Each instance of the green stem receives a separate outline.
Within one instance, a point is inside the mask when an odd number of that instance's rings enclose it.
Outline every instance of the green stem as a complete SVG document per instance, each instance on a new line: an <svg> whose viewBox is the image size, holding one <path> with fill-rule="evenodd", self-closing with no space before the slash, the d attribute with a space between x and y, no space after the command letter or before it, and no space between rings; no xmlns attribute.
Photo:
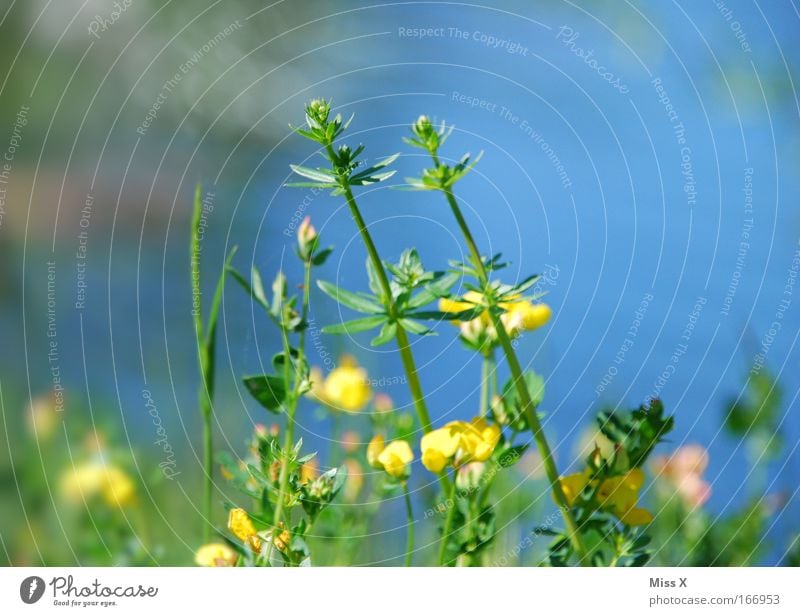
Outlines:
<svg viewBox="0 0 800 616"><path fill-rule="evenodd" d="M446 502L448 509L439 548L439 566L445 566L447 542L451 531L453 520L455 514L456 504L455 500L456 496L455 481L450 488Z"/></svg>
<svg viewBox="0 0 800 616"><path fill-rule="evenodd" d="M302 381L299 374L295 372L294 383L288 403L287 414L287 423L282 453L282 457L279 478L279 492L273 518L273 533L267 551L266 560L269 565L274 544L274 535L279 532L279 526L283 516L284 503L288 489L289 467L289 453L294 446L295 416L299 400ZM311 259L304 261L304 278L302 308L302 322L306 321L308 316L310 289ZM284 377L288 390L289 370L291 360L290 345L285 327L281 324L282 337L285 357L285 370ZM299 333L298 348L298 365L304 365L305 349L305 327Z"/></svg>
<svg viewBox="0 0 800 616"><path fill-rule="evenodd" d="M414 544L414 521L411 500L407 481L403 482L404 497L406 509L407 523L407 540L405 565L407 567L411 566Z"/></svg>
<svg viewBox="0 0 800 616"><path fill-rule="evenodd" d="M480 398L479 409L479 414L481 417L485 417L488 411L490 395L489 388L490 376L489 376L491 360L488 352L482 355L481 380Z"/></svg>
<svg viewBox="0 0 800 616"><path fill-rule="evenodd" d="M538 417L524 378L523 372L510 338L500 317L493 310L489 310L489 315L497 333L498 339L508 362L513 382L516 388L535 441L539 450L558 507L564 519L571 543L582 565L586 557L586 551L580 536L578 527L560 483L560 477L549 445ZM480 284L488 291L489 277L474 239L451 190L443 189L445 195L467 244L478 275Z"/></svg>

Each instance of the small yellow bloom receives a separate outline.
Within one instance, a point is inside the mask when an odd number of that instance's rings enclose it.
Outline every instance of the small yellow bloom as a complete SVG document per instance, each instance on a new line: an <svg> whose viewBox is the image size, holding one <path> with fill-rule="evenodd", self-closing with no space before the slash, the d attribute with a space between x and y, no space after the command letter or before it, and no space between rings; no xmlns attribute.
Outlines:
<svg viewBox="0 0 800 616"><path fill-rule="evenodd" d="M644 472L639 468L631 470L624 475L607 479L601 484L597 494L601 506L611 511L624 524L631 526L643 525L652 521L653 517L647 510L637 507L638 493L644 484L645 478Z"/></svg>
<svg viewBox="0 0 800 616"><path fill-rule="evenodd" d="M559 480L568 505L572 506L575 502L580 494L585 489L589 482L591 474L588 470L583 472L571 474L563 477Z"/></svg>
<svg viewBox="0 0 800 616"><path fill-rule="evenodd" d="M407 468L414 458L411 448L407 442L403 440L394 441L386 445L385 440L382 435L376 435L370 442L367 449L367 460L371 467L382 469L391 476L399 479L408 475Z"/></svg>
<svg viewBox="0 0 800 616"><path fill-rule="evenodd" d="M284 523L280 521L279 526L281 530L272 540L275 548L282 552L286 551L289 545L291 538L289 531L285 527Z"/></svg>
<svg viewBox="0 0 800 616"><path fill-rule="evenodd" d="M407 475L407 468L414 458L412 450L407 441L401 440L390 442L383 451L378 455L378 462L381 463L385 471L391 476L399 479Z"/></svg>
<svg viewBox="0 0 800 616"><path fill-rule="evenodd" d="M300 469L300 483L307 483L316 479L319 475L318 463L317 463L316 459L312 459L302 465Z"/></svg>
<svg viewBox="0 0 800 616"><path fill-rule="evenodd" d="M487 424L485 419L477 417L469 422L459 421L450 422L442 428L432 431L424 436L421 441L422 459L423 465L429 470L436 473L441 472L446 465L451 462L451 458L458 458L458 463L465 463L471 461L485 461L491 456L501 436L501 431L497 426Z"/></svg>
<svg viewBox="0 0 800 616"><path fill-rule="evenodd" d="M78 466L66 473L61 480L61 491L70 501L77 502L91 498L99 494L109 507L124 506L133 502L135 495L135 485L129 476L116 466L107 466L99 461L93 461Z"/></svg>
<svg viewBox="0 0 800 616"><path fill-rule="evenodd" d="M202 546L197 550L194 560L197 565L208 567L221 567L232 566L236 563L238 556L234 550L224 543L210 543Z"/></svg>
<svg viewBox="0 0 800 616"><path fill-rule="evenodd" d="M360 412L369 401L372 395L367 373L351 356L342 356L340 364L323 379L320 369L312 368L310 377L312 382L311 395L332 408L352 413Z"/></svg>
<svg viewBox="0 0 800 616"><path fill-rule="evenodd" d="M252 521L244 509L238 508L234 508L229 511L228 528L236 537L242 541L247 543L255 552L259 552L261 548L261 540L257 533Z"/></svg>
<svg viewBox="0 0 800 616"><path fill-rule="evenodd" d="M541 303L536 304L526 300L513 297L508 301L498 304L505 312L500 317L508 334L513 337L524 331L530 331L541 327L547 323L551 317L552 311L548 305ZM444 298L439 301L439 308L442 312L455 313L471 309L482 305L484 301L483 295L475 291L469 291L459 300ZM470 338L476 338L484 331L492 339L497 338L488 311L484 311L474 320L460 323L463 336Z"/></svg>

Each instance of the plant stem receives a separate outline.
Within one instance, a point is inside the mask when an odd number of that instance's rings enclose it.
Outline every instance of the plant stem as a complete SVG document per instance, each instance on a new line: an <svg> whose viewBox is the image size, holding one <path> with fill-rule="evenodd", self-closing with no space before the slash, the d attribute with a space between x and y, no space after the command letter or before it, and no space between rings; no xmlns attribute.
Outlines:
<svg viewBox="0 0 800 616"><path fill-rule="evenodd" d="M411 566L414 543L414 521L411 500L407 481L403 482L404 497L406 509L407 523L407 540L405 564L406 567Z"/></svg>
<svg viewBox="0 0 800 616"><path fill-rule="evenodd" d="M267 563L270 563L275 534L279 532L279 525L283 516L283 509L288 487L289 467L289 453L294 446L295 416L298 404L300 388L302 380L295 370L294 383L288 403L287 414L287 423L284 441L279 479L279 492L273 518L273 530L266 557ZM310 287L311 259L304 261L304 279L302 305L302 322L306 321L308 316ZM288 386L288 375L291 359L290 347L286 329L281 325L285 359L285 380ZM298 343L298 365L303 365L305 356L305 327L300 331Z"/></svg>
<svg viewBox="0 0 800 616"><path fill-rule="evenodd" d="M439 566L445 566L446 551L448 539L451 532L452 525L456 507L455 499L456 497L455 493L456 489L455 482L453 482L448 493L448 497L446 501L448 508L439 549Z"/></svg>
<svg viewBox="0 0 800 616"><path fill-rule="evenodd" d="M489 315L495 328L500 343L508 362L512 378L523 406L524 412L543 460L544 465L556 502L566 524L570 540L581 565L586 557L586 551L580 536L578 527L560 483L558 471L549 445L536 412L518 359L510 338L499 315L489 309ZM443 189L445 195L467 244L482 286L488 290L489 280L488 274L474 239L451 190Z"/></svg>
<svg viewBox="0 0 800 616"><path fill-rule="evenodd" d="M489 390L489 376L491 361L489 353L482 354L481 381L479 409L479 413L480 417L485 417L488 411L490 395Z"/></svg>

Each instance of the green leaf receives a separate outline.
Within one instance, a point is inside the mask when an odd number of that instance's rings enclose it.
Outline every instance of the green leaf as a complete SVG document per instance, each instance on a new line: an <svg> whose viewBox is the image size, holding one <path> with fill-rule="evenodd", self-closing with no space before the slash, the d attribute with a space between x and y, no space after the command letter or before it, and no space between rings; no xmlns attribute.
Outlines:
<svg viewBox="0 0 800 616"><path fill-rule="evenodd" d="M449 273L434 282L429 284L421 291L411 298L407 305L408 308L413 310L424 306L439 298L446 296L449 290L460 278L460 274L454 273Z"/></svg>
<svg viewBox="0 0 800 616"><path fill-rule="evenodd" d="M435 335L434 331L415 321L407 318L401 318L400 323L406 330L412 333L420 335Z"/></svg>
<svg viewBox="0 0 800 616"><path fill-rule="evenodd" d="M355 310L364 313L369 313L378 314L384 312L384 308L376 302L362 296L342 289L326 281L318 280L317 283L320 289L329 296L338 302Z"/></svg>
<svg viewBox="0 0 800 616"><path fill-rule="evenodd" d="M371 340L371 346L380 346L389 342L396 336L397 326L395 322L386 322L377 336Z"/></svg>
<svg viewBox="0 0 800 616"><path fill-rule="evenodd" d="M275 375L258 375L256 376L247 376L243 378L243 382L250 393L263 407L272 412L279 413L282 404L285 400L287 394L283 379Z"/></svg>
<svg viewBox="0 0 800 616"><path fill-rule="evenodd" d="M240 284L252 299L262 306L265 310L269 311L269 306L265 299L263 300L259 299L255 293L249 281L237 270L229 266L228 271L233 278Z"/></svg>
<svg viewBox="0 0 800 616"><path fill-rule="evenodd" d="M313 169L296 165L290 165L290 168L297 174L317 182L336 184L336 177L327 170L317 169Z"/></svg>
<svg viewBox="0 0 800 616"><path fill-rule="evenodd" d="M321 331L326 334L352 334L370 330L386 322L386 317L383 315L376 315L357 319L341 323L323 327Z"/></svg>
<svg viewBox="0 0 800 616"><path fill-rule="evenodd" d="M330 246L315 253L312 258L312 265L319 266L323 265L333 251L335 249L331 246Z"/></svg>
<svg viewBox="0 0 800 616"><path fill-rule="evenodd" d="M504 451L500 455L498 459L498 464L503 468L508 468L515 465L519 461L526 450L528 449L529 445L525 444L511 447Z"/></svg>

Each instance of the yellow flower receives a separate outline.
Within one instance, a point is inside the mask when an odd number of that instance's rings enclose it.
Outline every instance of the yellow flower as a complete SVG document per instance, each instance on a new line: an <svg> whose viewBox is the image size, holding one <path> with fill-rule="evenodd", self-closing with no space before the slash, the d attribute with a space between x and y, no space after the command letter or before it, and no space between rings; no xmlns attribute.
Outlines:
<svg viewBox="0 0 800 616"><path fill-rule="evenodd" d="M414 458L412 450L407 441L401 440L391 442L378 456L378 462L380 462L387 473L393 477L397 478L401 478L407 475L407 468Z"/></svg>
<svg viewBox="0 0 800 616"><path fill-rule="evenodd" d="M501 316L501 320L510 336L514 337L523 331L530 331L541 327L547 323L551 317L552 311L548 305L541 303L535 304L527 300L512 297L509 301L502 302L498 305L505 311ZM469 291L459 300L444 298L439 301L439 308L442 312L455 313L471 309L482 305L484 301L483 295L475 291ZM483 331L492 339L496 338L496 333L492 324L488 311L484 311L474 320L460 323L462 334L469 339L476 339Z"/></svg>
<svg viewBox="0 0 800 616"><path fill-rule="evenodd" d="M255 552L259 552L261 548L261 540L257 533L252 521L244 509L238 508L234 508L229 511L228 528L236 537L242 541L247 543Z"/></svg>
<svg viewBox="0 0 800 616"><path fill-rule="evenodd" d="M360 367L351 356L343 356L338 367L333 370L323 379L320 369L311 369L312 388L311 395L330 407L352 413L360 412L369 401L372 395L366 370Z"/></svg>
<svg viewBox="0 0 800 616"><path fill-rule="evenodd" d="M407 441L401 440L394 441L385 446L385 439L380 435L376 435L368 445L367 454L368 463L373 467L382 469L391 476L399 479L407 476L408 472L407 468L414 458L412 450Z"/></svg>
<svg viewBox="0 0 800 616"><path fill-rule="evenodd" d="M93 461L78 466L65 474L61 480L61 491L70 501L79 502L99 494L109 507L124 506L132 502L135 497L135 485L129 476L118 467L105 465L99 461Z"/></svg>
<svg viewBox="0 0 800 616"><path fill-rule="evenodd" d="M469 422L459 421L450 422L442 428L432 431L423 437L421 443L423 465L429 470L436 473L441 472L447 464L451 462L451 458L458 458L459 464L471 461L485 461L491 456L500 438L501 433L499 428L494 425L488 425L484 418L477 417Z"/></svg>
<svg viewBox="0 0 800 616"><path fill-rule="evenodd" d="M285 527L284 522L279 522L279 527L281 530L272 540L274 545L279 551L284 552L288 548L291 537L290 533Z"/></svg>
<svg viewBox="0 0 800 616"><path fill-rule="evenodd" d="M568 504L571 506L574 504L581 492L585 489L589 482L591 475L590 471L584 471L563 477L559 480Z"/></svg>
<svg viewBox="0 0 800 616"><path fill-rule="evenodd" d="M644 473L641 469L637 468L629 471L623 475L605 479L600 485L596 496L598 504L602 509L609 510L624 524L630 526L636 526L650 523L653 519L652 514L645 509L637 507L638 493L644 483L645 477ZM597 486L597 481L591 482L591 471L585 471L566 476L560 479L560 483L568 504L572 506L582 491L590 484Z"/></svg>
<svg viewBox="0 0 800 616"><path fill-rule="evenodd" d="M367 447L366 455L368 464L374 468L382 468L382 464L378 461L378 457L385 447L385 440L383 436L378 434L372 438Z"/></svg>
<svg viewBox="0 0 800 616"><path fill-rule="evenodd" d="M197 550L194 560L197 565L208 567L218 567L233 566L236 562L238 557L235 551L227 545L223 543L210 543L202 546Z"/></svg>
<svg viewBox="0 0 800 616"><path fill-rule="evenodd" d="M629 471L624 475L607 479L601 484L597 494L601 506L611 511L624 524L631 526L636 526L650 523L653 519L652 514L645 509L637 507L638 493L644 483L645 477L644 473L639 467Z"/></svg>

